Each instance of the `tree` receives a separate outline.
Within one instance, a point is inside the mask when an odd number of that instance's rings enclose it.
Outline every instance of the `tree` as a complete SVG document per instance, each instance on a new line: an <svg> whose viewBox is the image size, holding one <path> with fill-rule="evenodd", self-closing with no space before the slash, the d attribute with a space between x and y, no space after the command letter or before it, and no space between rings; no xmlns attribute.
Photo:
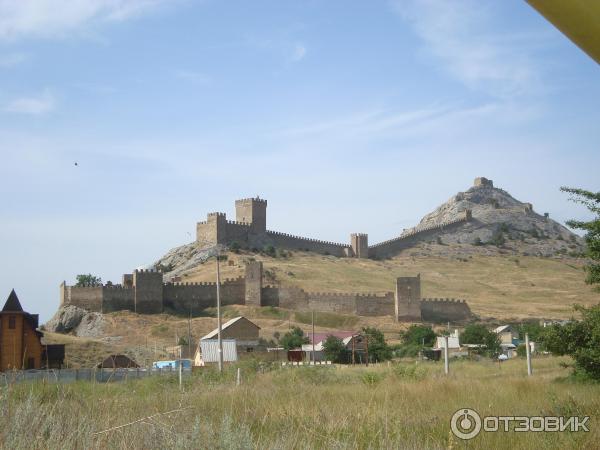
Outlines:
<svg viewBox="0 0 600 450"><path fill-rule="evenodd" d="M347 362L348 358L348 351L346 347L341 339L335 336L330 335L326 339L323 345L323 350L327 360L332 361L336 363L343 363Z"/></svg>
<svg viewBox="0 0 600 450"><path fill-rule="evenodd" d="M284 334L280 341L281 346L287 350L298 348L305 344L309 343L308 337L304 335L304 333L302 329L298 327L294 327L288 332Z"/></svg>
<svg viewBox="0 0 600 450"><path fill-rule="evenodd" d="M99 286L103 283L100 277L95 276L91 274L80 274L76 276L76 280L77 280L76 286L81 287L95 286Z"/></svg>
<svg viewBox="0 0 600 450"><path fill-rule="evenodd" d="M368 346L369 356L371 360L377 361L383 361L391 359L392 355L392 349L388 345L385 340L384 336L382 332L376 328L372 327L364 327L362 330L363 334L368 337Z"/></svg>
<svg viewBox="0 0 600 450"><path fill-rule="evenodd" d="M501 348L498 335L494 332L487 329L484 325L478 324L468 324L465 328L461 336L461 343L466 344L475 344L484 346L482 352L492 357L498 354Z"/></svg>
<svg viewBox="0 0 600 450"><path fill-rule="evenodd" d="M403 344L408 345L414 345L430 347L433 346L437 335L430 326L418 325L413 324L405 331L401 333L401 339L403 340Z"/></svg>
<svg viewBox="0 0 600 450"><path fill-rule="evenodd" d="M574 320L562 326L558 324L545 328L540 337L547 350L558 355L569 355L575 360L574 374L582 374L595 380L600 380L600 304L589 308L576 305L575 309L581 313L582 319L578 321Z"/></svg>
<svg viewBox="0 0 600 450"><path fill-rule="evenodd" d="M582 230L586 232L584 238L587 245L586 255L593 261L586 266L586 283L591 284L595 284L600 283L600 192L593 192L577 188L561 187L561 191L568 193L571 201L585 205L590 212L594 215L593 219L587 222L574 220L567 221L567 225L572 228Z"/></svg>

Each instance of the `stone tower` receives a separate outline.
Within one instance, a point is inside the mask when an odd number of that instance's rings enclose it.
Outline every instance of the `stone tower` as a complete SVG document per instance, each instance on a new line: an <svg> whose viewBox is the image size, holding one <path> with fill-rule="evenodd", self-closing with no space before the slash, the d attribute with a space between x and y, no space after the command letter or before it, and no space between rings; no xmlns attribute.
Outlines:
<svg viewBox="0 0 600 450"><path fill-rule="evenodd" d="M262 262L256 261L251 261L246 264L245 271L245 304L252 306L262 306L262 279L263 267Z"/></svg>
<svg viewBox="0 0 600 450"><path fill-rule="evenodd" d="M421 297L420 274L415 277L399 277L396 281L395 304L395 313L396 321L421 321Z"/></svg>
<svg viewBox="0 0 600 450"><path fill-rule="evenodd" d="M476 177L474 181L474 187L488 187L493 188L493 181L484 177Z"/></svg>
<svg viewBox="0 0 600 450"><path fill-rule="evenodd" d="M264 232L266 229L266 215L267 201L258 197L254 198L249 198L237 200L235 201L236 215L236 221L239 222L249 223L254 231L260 231Z"/></svg>
<svg viewBox="0 0 600 450"><path fill-rule="evenodd" d="M135 289L134 298L134 310L138 313L147 314L162 313L163 309L163 286L162 273L154 270L135 270L133 274L133 285Z"/></svg>
<svg viewBox="0 0 600 450"><path fill-rule="evenodd" d="M368 258L368 234L358 233L352 233L351 236L351 246L354 256L358 258Z"/></svg>

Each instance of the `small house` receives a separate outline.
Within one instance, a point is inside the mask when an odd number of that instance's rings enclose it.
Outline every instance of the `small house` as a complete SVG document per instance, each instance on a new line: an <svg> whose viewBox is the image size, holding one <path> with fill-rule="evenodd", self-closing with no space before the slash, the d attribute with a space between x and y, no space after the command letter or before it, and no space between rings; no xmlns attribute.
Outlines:
<svg viewBox="0 0 600 450"><path fill-rule="evenodd" d="M240 316L230 320L222 325L221 330L221 339L231 339L235 340L238 352L252 352L259 346L259 335L260 327L254 323L242 316ZM201 338L200 341L209 340L216 340L218 336L218 329L215 329Z"/></svg>
<svg viewBox="0 0 600 450"><path fill-rule="evenodd" d="M201 339L198 348L194 357L194 366L204 366L208 363L219 363L219 350L218 339ZM223 362L236 362L238 359L237 347L238 347L235 339L222 339L221 342L222 348Z"/></svg>
<svg viewBox="0 0 600 450"><path fill-rule="evenodd" d="M43 333L38 330L39 316L24 311L14 290L12 290L0 314L0 371L30 369L53 368L61 368L64 360L64 344L46 345L42 343Z"/></svg>
<svg viewBox="0 0 600 450"><path fill-rule="evenodd" d="M518 345L519 341L519 334L516 330L512 325L503 325L498 327L493 330L498 336L501 344L511 344Z"/></svg>

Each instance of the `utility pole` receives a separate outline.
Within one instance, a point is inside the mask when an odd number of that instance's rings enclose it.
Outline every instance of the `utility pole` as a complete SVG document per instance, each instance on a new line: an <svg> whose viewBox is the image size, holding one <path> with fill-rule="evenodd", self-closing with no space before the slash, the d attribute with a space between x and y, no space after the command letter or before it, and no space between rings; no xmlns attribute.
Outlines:
<svg viewBox="0 0 600 450"><path fill-rule="evenodd" d="M357 336L352 336L352 364L354 367L355 363L355 337Z"/></svg>
<svg viewBox="0 0 600 450"><path fill-rule="evenodd" d="M191 353L192 339L191 329L192 309L190 305L190 313L188 321L188 358L191 359L192 359Z"/></svg>
<svg viewBox="0 0 600 450"><path fill-rule="evenodd" d="M369 364L369 356L368 335L369 334L365 333L366 345L366 364L367 368Z"/></svg>
<svg viewBox="0 0 600 450"><path fill-rule="evenodd" d="M218 364L218 368L219 372L223 372L223 356L222 335L221 311L220 288L220 268L219 264L220 256L220 251L217 245L217 259L216 263L217 277L216 291L217 297L217 314L218 324L217 328L218 334L218 355L219 359Z"/></svg>
<svg viewBox="0 0 600 450"><path fill-rule="evenodd" d="M315 331L314 314L314 310L311 311L312 325L312 359L313 365L316 365L315 348Z"/></svg>
<svg viewBox="0 0 600 450"><path fill-rule="evenodd" d="M444 336L444 344L445 342L444 349L444 370L446 375L450 374L449 373L449 369L448 352L448 335Z"/></svg>
<svg viewBox="0 0 600 450"><path fill-rule="evenodd" d="M526 333L525 336L526 353L527 361L527 368L528 376L532 376L531 350L530 346L528 333Z"/></svg>

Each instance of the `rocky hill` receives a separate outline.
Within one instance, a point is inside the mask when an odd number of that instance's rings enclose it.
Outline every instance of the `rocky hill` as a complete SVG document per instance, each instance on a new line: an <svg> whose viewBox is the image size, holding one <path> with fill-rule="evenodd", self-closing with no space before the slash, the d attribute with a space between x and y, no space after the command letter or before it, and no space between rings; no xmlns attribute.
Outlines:
<svg viewBox="0 0 600 450"><path fill-rule="evenodd" d="M536 213L531 204L522 202L514 198L505 190L494 187L492 181L484 178L478 178L474 186L464 192L459 192L446 202L424 217L416 228L427 227L431 225L452 221L462 216L467 209L472 211L472 220L449 232L440 231L437 243L468 244L471 252L488 254L495 251L501 252L506 250L524 255L542 256L547 257L560 255L571 256L579 256L586 249L583 239L546 215Z"/></svg>
<svg viewBox="0 0 600 450"><path fill-rule="evenodd" d="M453 222L464 216L465 209L472 211L472 220L451 228L441 229L434 234L428 233L421 239L415 239L413 245L399 253L415 256L447 256L515 254L526 256L555 257L580 257L586 248L583 239L546 215L537 213L530 203L522 202L512 197L507 191L494 187L492 181L485 178L477 178L473 186L465 192L460 192L421 219L417 226L403 231L402 236L436 225ZM191 273L214 253L214 248L201 246L194 242L171 250L152 265L161 268L165 273L165 280Z"/></svg>

